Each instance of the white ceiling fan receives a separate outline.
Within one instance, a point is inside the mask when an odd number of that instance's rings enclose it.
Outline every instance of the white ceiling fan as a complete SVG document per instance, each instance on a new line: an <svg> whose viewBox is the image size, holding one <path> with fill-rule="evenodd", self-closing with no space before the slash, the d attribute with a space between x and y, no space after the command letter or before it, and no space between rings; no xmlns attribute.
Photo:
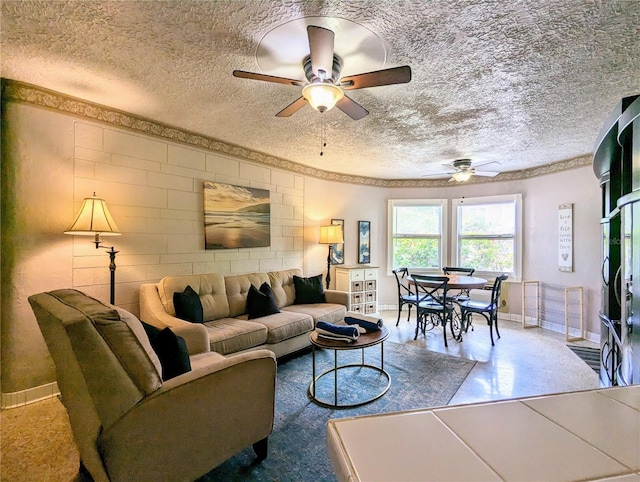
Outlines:
<svg viewBox="0 0 640 482"><path fill-rule="evenodd" d="M239 70L232 71L235 77L302 87L301 96L296 100L276 114L277 117L289 117L308 103L316 110L322 112L328 111L335 106L354 120L359 120L370 113L363 107L344 93L346 91L373 87L407 83L411 81L411 68L407 65L341 77L342 58L335 53L334 48L335 35L332 30L310 24L307 29L309 48L309 54L301 62L300 74L304 74L306 80L292 79L258 73Z"/></svg>
<svg viewBox="0 0 640 482"><path fill-rule="evenodd" d="M448 182L466 182L474 175L488 177L494 177L500 173L497 171L478 170L475 168L493 163L500 164L496 161L491 161L480 163L475 163L470 159L459 159L447 164L442 165L450 169L442 173L427 175L422 177L433 177L447 175L452 175Z"/></svg>

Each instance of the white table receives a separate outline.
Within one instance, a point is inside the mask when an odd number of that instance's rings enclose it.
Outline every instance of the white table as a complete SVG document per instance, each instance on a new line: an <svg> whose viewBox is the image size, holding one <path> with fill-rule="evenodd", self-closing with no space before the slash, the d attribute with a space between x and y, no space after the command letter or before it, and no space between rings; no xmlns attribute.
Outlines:
<svg viewBox="0 0 640 482"><path fill-rule="evenodd" d="M507 481L601 480L640 481L640 384L628 387L612 388L493 402L330 420L327 429L328 451L339 481L425 481L430 480Z"/></svg>

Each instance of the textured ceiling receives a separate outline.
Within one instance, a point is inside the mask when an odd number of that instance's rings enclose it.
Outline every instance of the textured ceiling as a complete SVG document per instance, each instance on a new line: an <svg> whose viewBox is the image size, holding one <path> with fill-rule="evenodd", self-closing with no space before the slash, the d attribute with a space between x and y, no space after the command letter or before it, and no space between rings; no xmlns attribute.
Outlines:
<svg viewBox="0 0 640 482"><path fill-rule="evenodd" d="M234 144L327 171L386 179L410 179L447 170L441 164L464 156L479 162L498 161L486 169L501 171L519 170L591 154L600 127L621 97L640 93L640 0L490 0L206 1L1 1L1 75L122 110ZM355 122L336 108L322 115L307 106L289 118L276 118L274 114L300 96L301 88L234 78L234 68L280 76L279 72L259 70L269 62L255 59L262 38L287 23L298 25L306 17L334 17L363 27L379 40L384 65L373 54L368 68L366 58L343 69L370 70L405 65L412 67L413 80L408 84L349 91L349 95L371 112L366 118ZM349 36L336 31L335 51L347 60L359 50ZM308 46L304 30L281 43L283 49L305 50ZM322 118L326 121L327 146L320 157ZM304 78L301 66L297 78Z"/></svg>

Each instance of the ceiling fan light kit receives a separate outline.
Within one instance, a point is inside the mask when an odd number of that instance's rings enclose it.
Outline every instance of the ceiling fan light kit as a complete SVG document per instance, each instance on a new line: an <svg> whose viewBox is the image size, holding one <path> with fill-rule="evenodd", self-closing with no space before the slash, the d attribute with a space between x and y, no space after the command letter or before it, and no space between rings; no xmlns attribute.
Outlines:
<svg viewBox="0 0 640 482"><path fill-rule="evenodd" d="M468 181L471 177L473 173L472 171L468 170L464 171L462 171L456 172L452 174L452 178L457 182L464 182Z"/></svg>
<svg viewBox="0 0 640 482"><path fill-rule="evenodd" d="M302 95L314 109L322 113L323 112L330 110L344 97L344 93L341 88L334 84L329 82L321 82L305 85L302 90Z"/></svg>

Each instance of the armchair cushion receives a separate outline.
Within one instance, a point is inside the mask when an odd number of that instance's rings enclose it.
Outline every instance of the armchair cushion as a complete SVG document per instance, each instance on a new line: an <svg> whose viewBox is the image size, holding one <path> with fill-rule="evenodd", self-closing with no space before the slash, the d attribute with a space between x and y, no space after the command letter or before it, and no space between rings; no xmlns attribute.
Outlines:
<svg viewBox="0 0 640 482"><path fill-rule="evenodd" d="M175 292L173 295L173 300L177 318L196 323L203 323L203 309L198 292L197 294L189 284L182 292Z"/></svg>
<svg viewBox="0 0 640 482"><path fill-rule="evenodd" d="M304 304L325 303L326 300L322 283L322 274L313 277L305 278L294 275L293 277L295 289L295 299L294 304Z"/></svg>
<svg viewBox="0 0 640 482"><path fill-rule="evenodd" d="M247 309L248 319L254 319L281 312L280 311L277 306L275 298L272 290L268 283L263 282L258 291L253 284L249 289L247 299Z"/></svg>

